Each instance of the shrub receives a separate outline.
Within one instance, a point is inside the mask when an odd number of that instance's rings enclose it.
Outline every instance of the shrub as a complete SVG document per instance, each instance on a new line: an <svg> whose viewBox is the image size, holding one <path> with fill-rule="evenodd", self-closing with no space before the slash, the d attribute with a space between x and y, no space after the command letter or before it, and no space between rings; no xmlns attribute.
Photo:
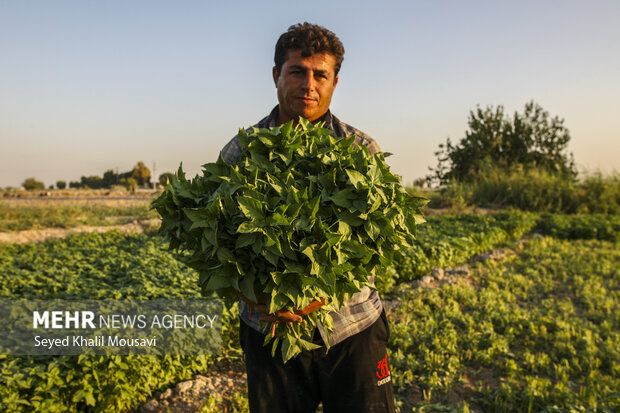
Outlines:
<svg viewBox="0 0 620 413"><path fill-rule="evenodd" d="M439 190L440 200L432 201L432 207L445 207L459 209L469 205L496 208L512 207L530 211L545 212L582 213L595 213L616 214L620 213L620 176L616 174L605 176L599 172L586 175L577 181L569 177L556 174L538 168L524 169L516 167L511 169L505 168L488 168L475 174L471 181L460 181L454 180Z"/></svg>
<svg viewBox="0 0 620 413"><path fill-rule="evenodd" d="M605 176L599 171L587 174L579 181L576 195L580 198L579 208L581 212L616 214L620 214L620 174L616 173Z"/></svg>
<svg viewBox="0 0 620 413"><path fill-rule="evenodd" d="M138 185L138 183L135 178L129 177L127 178L121 178L120 183L124 186L126 190L134 193Z"/></svg>
<svg viewBox="0 0 620 413"><path fill-rule="evenodd" d="M45 186L43 182L37 180L33 177L29 178L27 178L22 184L23 187L27 190L41 190L45 188Z"/></svg>

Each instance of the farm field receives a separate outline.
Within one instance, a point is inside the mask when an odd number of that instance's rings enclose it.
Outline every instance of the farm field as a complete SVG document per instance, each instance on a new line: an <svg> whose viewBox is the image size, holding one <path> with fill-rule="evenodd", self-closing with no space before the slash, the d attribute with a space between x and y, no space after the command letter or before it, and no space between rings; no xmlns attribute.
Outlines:
<svg viewBox="0 0 620 413"><path fill-rule="evenodd" d="M138 197L118 199L107 199L103 197L95 200L84 197L74 197L59 199L23 198L9 197L11 198L0 198L0 232L8 232L54 228L72 228L80 226L102 226L121 225L136 220L157 219L157 213L149 208L150 201L149 197Z"/></svg>
<svg viewBox="0 0 620 413"><path fill-rule="evenodd" d="M383 276L378 286L389 305L391 368L400 412L611 412L620 410L620 219L613 215L562 215L503 212L483 215L436 215L419 228L418 243ZM197 274L179 263L158 236L115 232L86 233L40 243L0 244L0 299L111 299L198 298ZM234 308L225 312L223 353L215 356L86 356L32 357L0 356L0 411L75 411L133 411L154 395L198 373L206 373L223 360L239 364L241 354L236 337L237 321ZM44 228L69 213L63 206L51 205L19 215L1 212L0 231L15 231L35 219L46 208L54 220L38 220L37 227ZM149 215L148 207L127 206L98 211L89 218L83 218L89 208L77 204L73 210L80 225L100 218ZM226 400L214 395L204 401L203 412L247 411L243 391Z"/></svg>

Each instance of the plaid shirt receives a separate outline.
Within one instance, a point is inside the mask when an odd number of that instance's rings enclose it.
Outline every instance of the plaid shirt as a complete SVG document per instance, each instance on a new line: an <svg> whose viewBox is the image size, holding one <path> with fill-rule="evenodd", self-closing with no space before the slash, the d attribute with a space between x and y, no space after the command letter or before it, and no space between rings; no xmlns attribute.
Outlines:
<svg viewBox="0 0 620 413"><path fill-rule="evenodd" d="M352 296L339 311L331 313L333 320L333 333L328 334L320 323L316 326L324 342L334 345L357 333L362 331L370 326L379 318L383 308L378 292L365 286L361 291ZM316 122L325 122L324 127L333 131L336 137L344 137L355 135L354 145L365 145L371 154L377 153L381 150L375 141L369 136L355 128L339 120L329 111ZM249 312L246 302L239 301L240 319L254 329L265 334L268 327L262 328L259 321L260 313L253 309ZM236 136L222 149L221 154L225 162L233 164L242 151L238 138ZM277 126L279 109L277 105L269 115L254 125L259 128L272 128ZM374 276L369 279L374 286Z"/></svg>

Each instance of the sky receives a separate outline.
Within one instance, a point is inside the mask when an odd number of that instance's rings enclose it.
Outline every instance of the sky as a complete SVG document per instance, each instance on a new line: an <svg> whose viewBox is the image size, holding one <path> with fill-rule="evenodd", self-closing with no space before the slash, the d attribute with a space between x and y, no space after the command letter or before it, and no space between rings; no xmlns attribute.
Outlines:
<svg viewBox="0 0 620 413"><path fill-rule="evenodd" d="M81 176L100 175L107 170L129 171L141 160L158 175L177 170L181 163L190 177L200 172L200 165L215 161L221 148L242 128L255 124L278 103L271 74L275 41L291 24L306 21L327 27L339 36L345 46L345 57L331 106L334 115L372 136L384 151L394 154L386 160L406 184L426 175L438 162L434 152L448 137L455 143L465 136L470 111L482 107L502 105L507 113L522 112L526 102L534 100L553 116L561 117L571 134L570 149L580 170L616 173L620 151L620 1L521 0L517 1L292 1L130 1L0 0L0 187L16 187L32 176L49 186L59 180L78 181Z"/></svg>

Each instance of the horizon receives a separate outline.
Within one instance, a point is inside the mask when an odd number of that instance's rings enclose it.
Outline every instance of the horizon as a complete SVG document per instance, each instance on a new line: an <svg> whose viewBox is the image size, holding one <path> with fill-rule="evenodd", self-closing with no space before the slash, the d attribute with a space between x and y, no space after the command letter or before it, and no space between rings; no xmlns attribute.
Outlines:
<svg viewBox="0 0 620 413"><path fill-rule="evenodd" d="M403 177L403 185L426 175L438 163L434 151L449 138L456 143L465 135L469 113L479 107L503 105L506 114L521 113L526 103L533 100L553 117L558 116L572 135L567 151L573 153L578 169L614 174L620 149L620 52L620 29L615 21L620 14L620 2L488 2L461 3L391 2L389 7L371 2L341 3L316 2L311 10L302 3L283 2L219 4L191 1L175 5L161 1L105 2L58 1L51 3L4 2L0 4L0 51L6 63L0 67L0 187L19 187L30 176L44 183L46 188L58 181L79 181L81 176L102 175L107 170L129 171L140 160L150 169L156 163L155 179L163 172L175 172L181 162L187 175L194 176L203 164L215 161L220 150L240 128L250 126L268 114L278 101L271 76L274 42L293 23L308 21L325 26L342 39L346 53L331 108L337 117L372 136L384 151L395 154L387 159L393 171Z"/></svg>

